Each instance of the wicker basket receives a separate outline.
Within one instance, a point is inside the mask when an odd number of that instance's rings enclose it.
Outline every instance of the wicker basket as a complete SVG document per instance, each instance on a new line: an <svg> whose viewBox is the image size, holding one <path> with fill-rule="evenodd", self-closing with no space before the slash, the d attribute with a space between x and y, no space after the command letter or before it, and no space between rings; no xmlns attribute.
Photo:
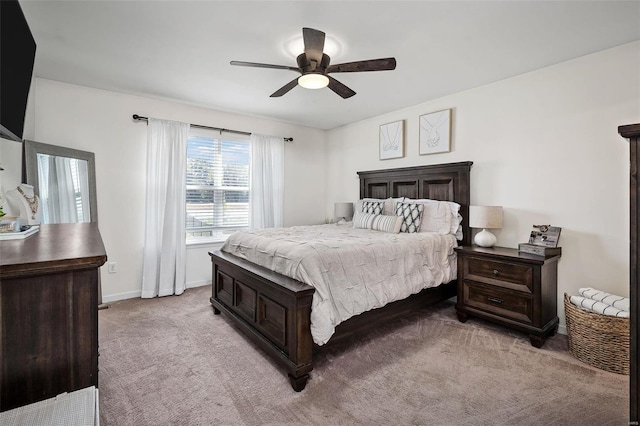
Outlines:
<svg viewBox="0 0 640 426"><path fill-rule="evenodd" d="M565 293L564 302L569 351L576 358L595 367L611 372L622 374L629 374L629 319L615 317L588 312L573 305L570 301L570 297Z"/></svg>

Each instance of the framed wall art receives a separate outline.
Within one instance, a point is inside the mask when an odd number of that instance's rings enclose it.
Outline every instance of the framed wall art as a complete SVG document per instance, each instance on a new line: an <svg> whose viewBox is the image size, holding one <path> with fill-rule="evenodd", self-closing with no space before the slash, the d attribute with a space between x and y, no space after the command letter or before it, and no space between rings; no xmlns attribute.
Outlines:
<svg viewBox="0 0 640 426"><path fill-rule="evenodd" d="M404 156L404 120L401 120L381 125L379 132L379 146L380 160L392 159L393 158L400 158Z"/></svg>
<svg viewBox="0 0 640 426"><path fill-rule="evenodd" d="M419 121L419 155L450 152L451 126L451 109L450 109L425 114L420 116Z"/></svg>

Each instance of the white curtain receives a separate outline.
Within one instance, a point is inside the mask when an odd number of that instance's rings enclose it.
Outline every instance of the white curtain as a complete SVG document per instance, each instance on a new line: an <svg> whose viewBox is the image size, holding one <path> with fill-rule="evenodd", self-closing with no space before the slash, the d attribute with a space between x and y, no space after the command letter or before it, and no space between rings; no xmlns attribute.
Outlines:
<svg viewBox="0 0 640 426"><path fill-rule="evenodd" d="M147 298L177 294L182 294L185 288L186 276L185 260L186 256L185 227L186 165L186 150L190 124L149 118L148 125L145 233L145 238L143 264L142 297Z"/></svg>
<svg viewBox="0 0 640 426"><path fill-rule="evenodd" d="M250 228L255 229L277 227L283 227L284 183L284 139L280 137L252 134L250 139L251 143L251 175L250 198Z"/></svg>
<svg viewBox="0 0 640 426"><path fill-rule="evenodd" d="M72 176L71 163L74 159L63 157L46 155L37 159L42 162L44 167L39 167L39 182L41 182L41 186L40 190L41 194L43 218L43 223L73 223L78 222L78 218L76 202L76 192Z"/></svg>

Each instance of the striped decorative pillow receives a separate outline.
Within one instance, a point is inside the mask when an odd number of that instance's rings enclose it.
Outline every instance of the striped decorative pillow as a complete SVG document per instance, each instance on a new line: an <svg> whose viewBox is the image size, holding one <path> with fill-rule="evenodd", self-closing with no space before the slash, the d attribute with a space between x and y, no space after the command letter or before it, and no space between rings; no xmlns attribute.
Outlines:
<svg viewBox="0 0 640 426"><path fill-rule="evenodd" d="M370 229L375 216L377 215L355 211L352 221L353 224L353 228L358 229Z"/></svg>
<svg viewBox="0 0 640 426"><path fill-rule="evenodd" d="M393 215L375 215L371 227L372 230L380 231L390 233L399 233L402 225L404 221L402 217Z"/></svg>
<svg viewBox="0 0 640 426"><path fill-rule="evenodd" d="M356 211L352 220L353 228L360 229L368 229L390 233L399 233L401 227L404 222L403 218L399 216L383 215L364 213Z"/></svg>

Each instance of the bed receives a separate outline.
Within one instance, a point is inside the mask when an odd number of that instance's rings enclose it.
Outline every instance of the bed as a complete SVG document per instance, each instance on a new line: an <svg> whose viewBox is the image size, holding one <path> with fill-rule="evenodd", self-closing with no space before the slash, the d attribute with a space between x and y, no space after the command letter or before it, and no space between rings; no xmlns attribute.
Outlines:
<svg viewBox="0 0 640 426"><path fill-rule="evenodd" d="M210 301L216 314L224 313L253 341L283 366L295 391L304 390L313 366L313 351L322 349L313 341L311 330L312 305L315 288L307 284L223 251L211 252L213 289ZM390 197L401 197L450 201L460 204L460 214L467 220L470 197L470 172L472 161L447 164L358 172L360 180L360 198L386 199ZM456 280L425 289L408 297L359 314L338 324L327 344L334 344L372 329L379 325L404 316L413 311L445 300L456 295ZM470 229L464 225L460 243L465 244L470 243Z"/></svg>

